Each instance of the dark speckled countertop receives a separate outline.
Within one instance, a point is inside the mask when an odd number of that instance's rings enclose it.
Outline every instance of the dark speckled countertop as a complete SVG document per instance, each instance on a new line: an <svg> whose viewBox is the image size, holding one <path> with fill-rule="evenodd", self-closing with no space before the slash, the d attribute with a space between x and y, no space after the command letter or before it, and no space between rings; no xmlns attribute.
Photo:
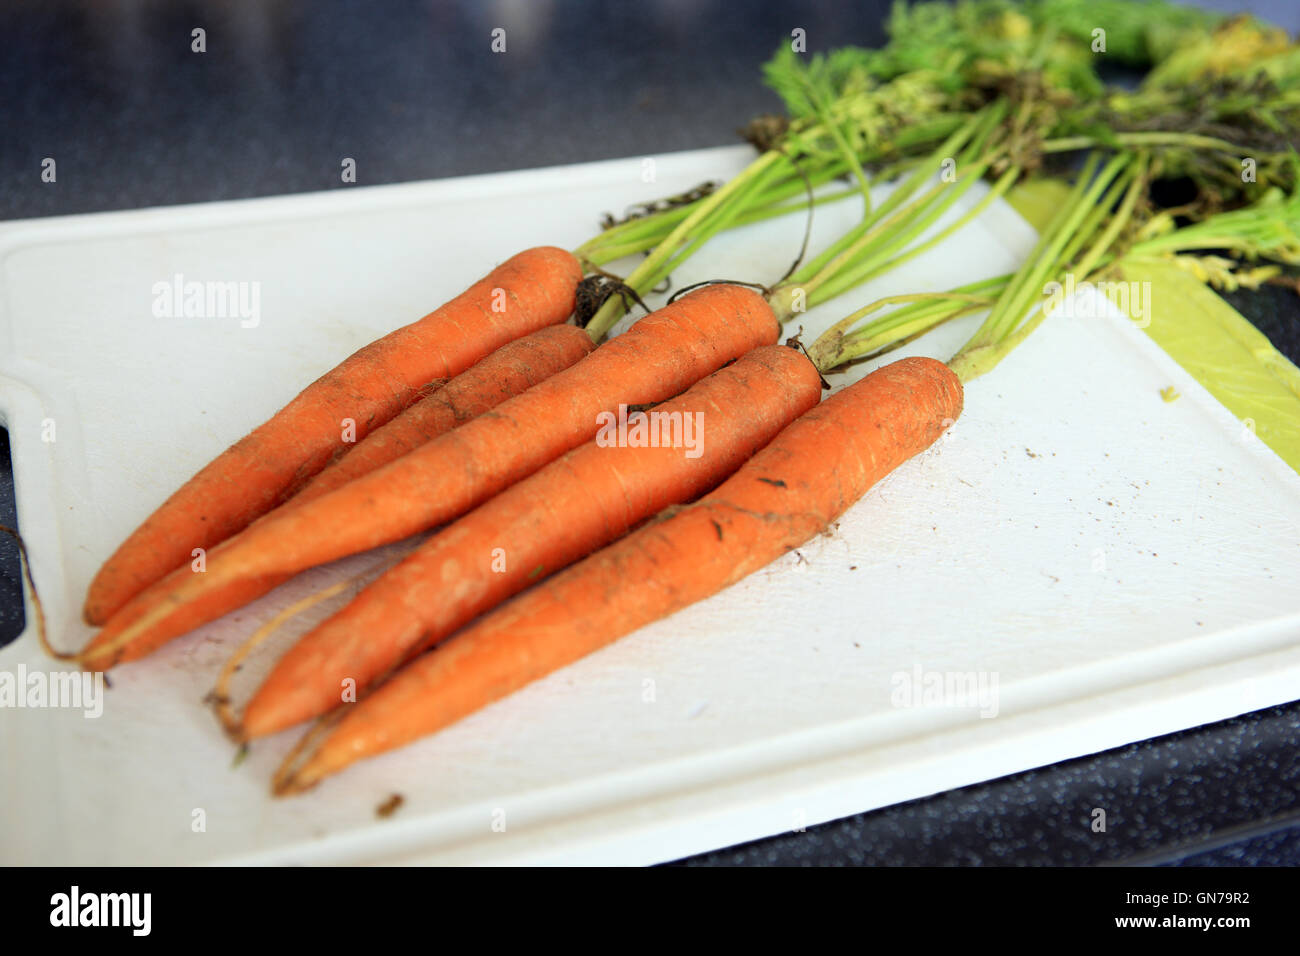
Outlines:
<svg viewBox="0 0 1300 956"><path fill-rule="evenodd" d="M13 219L338 188L339 156L355 156L362 184L397 182L719 145L745 120L778 104L758 82L758 65L795 25L807 30L812 50L843 42L878 43L887 3L666 0L601 4L543 0L367 2L258 0L45 0L0 8L0 218ZM1300 863L1300 704L1292 704L691 859L689 864L1066 864L1295 865ZM1233 299L1293 361L1300 360L1300 324L1295 296L1279 289ZM8 541L0 541L0 644L22 630L17 555ZM1244 3L1206 2L1224 10L1249 9L1296 32L1300 9L1292 0ZM0 431L0 524L15 522L7 435ZM480 50L497 24L509 27L510 56L484 57ZM208 32L208 51L201 59L189 53L190 31L198 25ZM40 160L59 158L57 189L39 183ZM1095 835L1085 823L1093 806L1108 809L1108 832Z"/></svg>

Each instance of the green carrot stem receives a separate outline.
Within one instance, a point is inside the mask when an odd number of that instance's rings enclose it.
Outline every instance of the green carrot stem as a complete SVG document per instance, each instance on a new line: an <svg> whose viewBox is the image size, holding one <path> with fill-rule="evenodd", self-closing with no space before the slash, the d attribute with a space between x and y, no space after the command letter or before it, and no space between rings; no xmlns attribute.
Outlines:
<svg viewBox="0 0 1300 956"><path fill-rule="evenodd" d="M843 292L876 273L881 261L928 226L987 169L987 163L974 163L972 157L978 155L1000 114L997 110L988 109L977 115L944 143L876 211L870 222L866 221L808 266L798 271L773 292L772 301L779 315L789 315L790 304L796 295L802 295L808 305L815 305ZM962 187L955 191L949 182L938 182L916 198L911 198L919 187L947 160L953 160L956 149L964 144L967 150L960 154L963 164ZM946 193L936 207L930 204Z"/></svg>
<svg viewBox="0 0 1300 956"><path fill-rule="evenodd" d="M654 271L641 280L648 288L652 288L678 268L716 234L735 225L738 217L755 203L755 196L760 195L765 184L764 179L780 172L773 166L765 174L754 179L742 189L737 191L709 217L700 225L695 234L684 247L666 260ZM783 155L783 159L793 166L793 161Z"/></svg>
<svg viewBox="0 0 1300 956"><path fill-rule="evenodd" d="M1124 202L1080 263L1089 267L1114 241L1130 217L1144 179L1146 159L1129 153L1122 153L1112 158L1094 178L1086 168L1053 228L1044 234L1048 237L1041 258L1028 260L974 336L948 363L964 382L989 371L1030 334L1046 316L1046 301L1032 302L1048 276L1057 272L1066 264L1062 253L1077 242L1078 232L1095 208L1103 192L1107 191L1121 174L1130 182ZM1085 183L1088 187L1080 193L1077 186Z"/></svg>
<svg viewBox="0 0 1300 956"><path fill-rule="evenodd" d="M701 199L690 204L677 206L614 225L587 241L573 252L577 257L596 265L601 265L651 249L658 244L695 209ZM806 203L797 203L787 208L775 208L781 203L796 196L802 197L807 193L803 177L791 174L768 188L755 200L756 210L745 214L736 221L737 225L807 209ZM814 189L843 175L848 170L846 165L839 157L829 160L805 160L805 171ZM834 197L819 196L817 202L833 201L858 193L855 189Z"/></svg>
<svg viewBox="0 0 1300 956"><path fill-rule="evenodd" d="M1146 185L1146 177L1149 161L1147 154L1139 154L1130 174L1130 184L1118 209L1092 247L1073 268L1085 277L1091 273L1100 258L1107 252L1130 221L1138 199L1144 193Z"/></svg>
<svg viewBox="0 0 1300 956"><path fill-rule="evenodd" d="M1040 145L1044 153L1053 153L1096 148L1105 148L1117 145L1134 148L1167 146L1218 151L1240 156L1257 154L1261 150L1255 150L1217 138L1196 134L1169 132L1126 132L1113 134L1109 139L1084 135L1062 137L1046 140Z"/></svg>
<svg viewBox="0 0 1300 956"><path fill-rule="evenodd" d="M946 292L891 296L872 302L838 322L824 333L809 349L809 354L821 370L828 371L877 350L899 336L900 329L910 334L918 329L929 328L957 315L989 307L1009 277L1000 276L971 283ZM891 304L903 304L899 308L859 328L854 328L863 318Z"/></svg>
<svg viewBox="0 0 1300 956"><path fill-rule="evenodd" d="M1005 287L988 318L967 344L964 350L973 350L985 347L995 341L996 323L999 310L1004 308L1019 295L1027 279L1028 264L1040 260L1046 256L1054 237L1065 225L1074 209L1085 194L1090 179L1095 173L1100 157L1095 153L1089 156L1071 191L1047 227L1039 236L1024 266L1015 272Z"/></svg>
<svg viewBox="0 0 1300 956"><path fill-rule="evenodd" d="M1001 299L995 309L998 321L993 330L993 340L997 341L1007 334L1017 325L1035 297L1040 294L1045 277L1054 271L1063 250L1069 243L1082 222L1095 207L1100 196L1115 178L1131 160L1131 154L1121 154L1111 159L1088 185L1083 196L1073 208L1056 233L1052 235L1043 256L1029 261L1023 283L1004 308Z"/></svg>
<svg viewBox="0 0 1300 956"><path fill-rule="evenodd" d="M840 126L831 115L829 107L815 88L809 84L808 92L816 106L823 125L829 133L845 159L849 163L855 177L858 181L863 199L863 218L871 216L872 202L870 193L871 183L856 154L845 138Z"/></svg>
<svg viewBox="0 0 1300 956"><path fill-rule="evenodd" d="M945 159L950 158L977 133L988 118L986 114L976 114L951 134L922 162L917 166L907 180L897 186L889 196L864 220L790 277L786 284L792 286L806 286L817 276L822 275L852 247L869 235L875 235L882 220L897 209L940 169Z"/></svg>
<svg viewBox="0 0 1300 956"><path fill-rule="evenodd" d="M1079 254L1085 244L1096 234L1119 201L1131 181L1129 177L1119 176L1111 184L1098 202L1075 231L1059 256L1059 261L1066 263L1073 261Z"/></svg>
<svg viewBox="0 0 1300 956"><path fill-rule="evenodd" d="M896 323L889 328L870 336L854 336L846 340L837 361L840 366L879 355L941 325L959 318L988 308L994 299L990 298L973 300L969 303L955 303L940 309L932 309L911 316L908 321Z"/></svg>
<svg viewBox="0 0 1300 956"><path fill-rule="evenodd" d="M1087 254L1073 268L1088 281L1097 262L1109 249L1130 220L1138 198L1144 192L1147 160L1145 155L1139 158L1137 167L1121 205ZM1044 301L1037 306L1027 319L998 346L996 357L984 372L1027 338L1049 314Z"/></svg>
<svg viewBox="0 0 1300 956"><path fill-rule="evenodd" d="M955 183L941 183L937 190L939 201L931 202L928 195L913 214L913 220L888 234L871 254L850 269L828 281L825 285L809 294L809 305L815 305L835 297L876 275L887 271L898 262L904 261L952 231L951 227L933 239L895 257L897 261L889 258L930 227L977 182L981 180L991 163L991 159L967 168ZM964 225L971 217L963 217L954 226Z"/></svg>
<svg viewBox="0 0 1300 956"><path fill-rule="evenodd" d="M996 199L1004 195L1019 178L1023 170L1017 165L1008 168L983 197L968 211L930 239L909 248L903 253L888 261L880 268L880 272L889 272L903 263L944 241L975 219Z"/></svg>
<svg viewBox="0 0 1300 956"><path fill-rule="evenodd" d="M732 196L783 158L781 152L769 151L761 155L744 171L706 198L683 220L671 232L624 281L639 293L644 293L654 286L658 280L649 281L672 255L689 242L701 223ZM612 296L601 307L588 324L589 333L596 342L605 336L623 314L624 308L621 297Z"/></svg>

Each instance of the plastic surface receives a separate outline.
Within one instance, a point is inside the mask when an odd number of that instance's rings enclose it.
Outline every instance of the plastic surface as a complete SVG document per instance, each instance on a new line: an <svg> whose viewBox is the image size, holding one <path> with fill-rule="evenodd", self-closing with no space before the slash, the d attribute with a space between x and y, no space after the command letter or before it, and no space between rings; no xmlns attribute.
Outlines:
<svg viewBox="0 0 1300 956"><path fill-rule="evenodd" d="M234 644L291 600L386 557L371 554L309 573L257 603L116 672L98 719L71 708L0 711L0 859L7 863L654 862L755 838L1295 699L1300 683L1300 479L1137 328L1102 301L1093 318L1054 316L995 371L968 387L965 415L937 445L884 480L830 532L725 593L644 630L419 744L365 763L290 801L270 798L268 776L298 734L265 740L240 765L201 700ZM288 198L7 224L0 229L0 409L11 431L20 511L56 645L78 648L90 634L76 617L90 575L124 535L188 475L353 348L429 310L520 247L540 243L577 246L603 212L739 170L743 148L657 156L657 182L643 182L641 160ZM1033 244L1030 227L1001 202L963 232L880 281L801 318L806 341L840 315L887 293L937 290L1009 269ZM785 272L804 225L790 218L717 239L674 282L719 276L770 281ZM153 285L179 273L192 280L261 282L261 321L155 317ZM29 633L0 652L0 671L53 668ZM924 701L933 677L970 675L986 699ZM905 349L947 358L979 320L976 315ZM823 244L859 215L851 200L818 210L815 234ZM268 646L235 684L245 696L277 649ZM374 810L396 792L405 804L384 820ZM1183 397L1167 404L1159 391L1172 384Z"/></svg>

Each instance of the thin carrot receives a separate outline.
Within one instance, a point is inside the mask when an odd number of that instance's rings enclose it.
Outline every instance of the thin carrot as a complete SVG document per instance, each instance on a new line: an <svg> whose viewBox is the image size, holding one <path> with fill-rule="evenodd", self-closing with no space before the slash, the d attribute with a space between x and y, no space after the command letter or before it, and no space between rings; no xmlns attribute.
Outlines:
<svg viewBox="0 0 1300 956"><path fill-rule="evenodd" d="M775 342L780 327L770 307L760 295L736 285L716 285L697 290L643 319L572 366L474 420L371 473L302 506L269 516L208 557L205 573L189 575L178 585L151 588L149 610L110 639L96 639L78 656L83 666L99 670L142 655L160 646L150 635L182 606L236 581L290 574L405 537L453 519L597 434L600 414L625 406L655 403L677 395L703 377L754 348Z"/></svg>
<svg viewBox="0 0 1300 956"><path fill-rule="evenodd" d="M132 597L178 567L188 564L195 548L207 550L283 502L344 449L345 419L354 422L358 438L387 421L418 398L432 381L453 377L509 341L570 316L582 268L572 254L554 247L538 247L514 256L446 305L364 347L308 387L269 420L225 451L187 482L133 532L102 567L90 585L83 613L88 624L103 624Z"/></svg>
<svg viewBox="0 0 1300 956"><path fill-rule="evenodd" d="M396 459L577 362L595 347L588 333L574 325L551 325L505 345L366 436L355 448L314 477L294 498L258 521L264 521L284 510L298 507ZM200 599L183 606L143 638L145 645L156 645L201 626L265 594L293 576L287 574L235 581L226 587L208 590ZM152 605L153 589L147 589L128 602L108 620L95 641L105 644L137 621ZM189 564L164 577L157 588L175 588L195 572ZM213 559L224 551L222 544L212 550Z"/></svg>
<svg viewBox="0 0 1300 956"><path fill-rule="evenodd" d="M667 430L674 444L608 446L598 438L572 451L493 498L429 539L405 560L376 580L347 606L302 638L277 665L248 705L241 724L245 740L273 733L339 706L343 687L363 689L413 654L428 647L528 585L617 538L664 507L692 500L727 477L785 426L817 403L821 389L819 372L799 350L768 345L752 351L628 426L659 437Z"/></svg>
<svg viewBox="0 0 1300 956"><path fill-rule="evenodd" d="M445 386L418 401L366 437L338 461L314 477L288 504L297 506L321 496L379 468L515 396L579 361L596 347L587 332L573 325L554 325L505 344L462 373L450 379Z"/></svg>
<svg viewBox="0 0 1300 956"><path fill-rule="evenodd" d="M396 748L442 728L643 626L720 591L818 534L885 475L933 443L962 410L962 384L944 364L925 358L908 358L878 370L800 417L715 491L645 527L522 594L409 665L365 699L347 709L333 729L281 767L274 784L277 794L300 792L358 760Z"/></svg>

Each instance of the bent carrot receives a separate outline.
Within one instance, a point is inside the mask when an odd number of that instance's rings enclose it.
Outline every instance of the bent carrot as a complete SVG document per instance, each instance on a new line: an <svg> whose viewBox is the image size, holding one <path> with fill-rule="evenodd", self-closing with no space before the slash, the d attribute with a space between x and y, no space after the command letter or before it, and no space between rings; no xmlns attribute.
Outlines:
<svg viewBox="0 0 1300 956"><path fill-rule="evenodd" d="M444 727L640 627L716 593L817 535L888 472L929 446L962 411L962 386L948 367L931 359L908 358L880 369L804 414L711 494L639 530L512 600L411 664L343 714L336 725L311 746L294 754L275 777L276 793L299 792L360 759L396 748Z"/></svg>
<svg viewBox="0 0 1300 956"><path fill-rule="evenodd" d="M366 436L351 451L311 479L308 484L279 510L296 508L394 460L577 362L596 347L587 333L574 325L552 325L505 345ZM147 642L155 645L188 632L254 600L290 578L290 574L235 581L226 587L209 590L198 600L185 605L147 635ZM139 620L152 605L152 588L131 599L109 619L95 641L105 643ZM188 564L164 577L158 587L177 587L194 572ZM224 552L220 544L211 552L214 557Z"/></svg>
<svg viewBox="0 0 1300 956"><path fill-rule="evenodd" d="M82 665L97 670L144 655L161 644L151 634L180 608L236 581L293 573L404 538L455 518L597 434L599 413L615 411L619 405L649 405L677 395L701 378L756 347L775 343L780 327L769 305L758 294L737 285L717 285L699 289L635 323L631 328L570 367L472 421L369 474L304 505L268 516L209 556L205 573L188 575L180 584L150 588L151 608L109 639L96 638L77 656Z"/></svg>
<svg viewBox="0 0 1300 956"><path fill-rule="evenodd" d="M562 322L571 314L582 269L572 254L554 247L539 247L514 256L446 305L362 348L312 384L264 424L226 450L175 492L127 538L99 571L90 585L83 612L87 623L102 624L129 599L176 568L188 564L194 548L209 549L281 503L343 450L344 419L354 420L359 438L415 401L432 381L455 376L500 346L544 326Z"/></svg>
<svg viewBox="0 0 1300 956"><path fill-rule="evenodd" d="M697 383L681 396L656 407L640 428L667 422L681 445L607 447L599 440L586 443L499 494L437 534L379 578L339 612L304 636L272 670L245 710L239 733L245 740L273 733L339 706L344 685L362 689L413 654L428 647L528 585L608 543L667 506L691 500L722 481L783 428L818 402L821 386L819 372L801 352L781 345L758 348ZM688 429L699 454L685 447Z"/></svg>

